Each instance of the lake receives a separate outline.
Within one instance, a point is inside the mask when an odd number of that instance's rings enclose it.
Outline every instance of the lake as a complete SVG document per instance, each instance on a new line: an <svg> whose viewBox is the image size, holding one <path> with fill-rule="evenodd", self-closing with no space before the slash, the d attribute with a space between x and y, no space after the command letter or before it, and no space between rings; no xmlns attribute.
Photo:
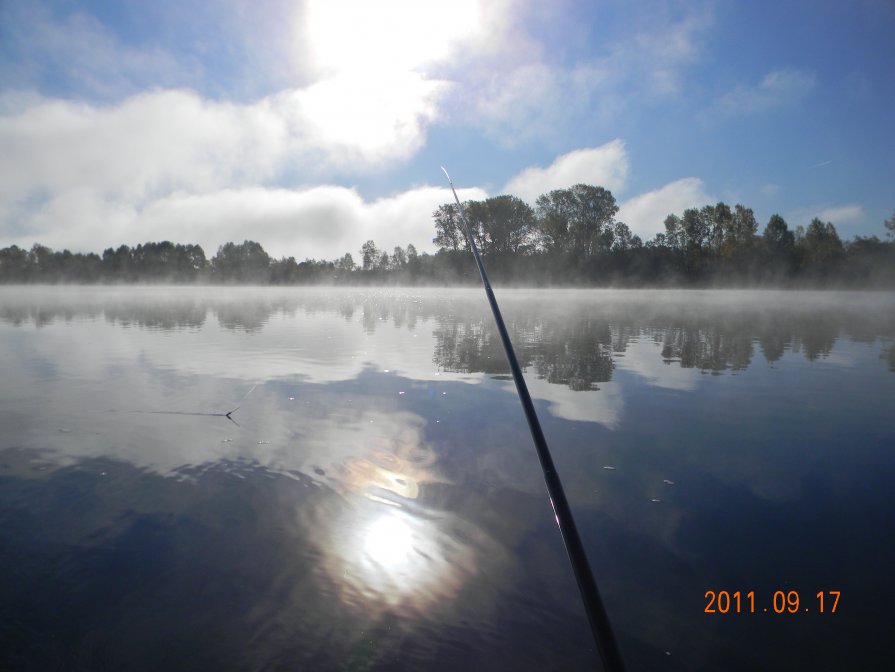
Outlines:
<svg viewBox="0 0 895 672"><path fill-rule="evenodd" d="M523 414L481 289L54 288L3 287L0 301L0 668L88 670L564 670L597 668L599 663ZM895 595L895 294L830 292L497 290L500 304L629 670L883 669L889 666Z"/></svg>

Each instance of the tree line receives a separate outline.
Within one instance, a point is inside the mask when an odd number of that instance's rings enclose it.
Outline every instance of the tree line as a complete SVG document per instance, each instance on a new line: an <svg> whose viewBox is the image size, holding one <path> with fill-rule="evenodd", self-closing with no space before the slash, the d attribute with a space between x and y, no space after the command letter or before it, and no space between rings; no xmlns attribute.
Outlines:
<svg viewBox="0 0 895 672"><path fill-rule="evenodd" d="M815 217L808 226L791 229L781 215L773 214L761 232L752 208L720 202L666 216L664 230L645 242L616 217L620 209L609 189L582 184L540 195L533 207L514 195L503 195L462 204L472 235L495 281L532 285L635 286L693 286L724 285L895 287L895 214L884 222L888 240L858 236L843 242L833 224ZM248 240L223 244L209 260L200 245L157 242L106 249L102 254L55 251L36 243L29 251L14 245L0 250L0 283L128 283L363 284L461 284L477 281L456 203L439 205L433 214L436 254L419 253L412 244L383 251L370 239L359 250L359 264L350 252L333 261L307 259L298 263L294 257L272 258L259 243Z"/></svg>
<svg viewBox="0 0 895 672"><path fill-rule="evenodd" d="M732 207L722 202L666 216L664 230L645 242L616 217L619 208L611 192L601 187L580 184L541 195L532 207L515 196L499 196L481 201L467 201L463 206L472 236L495 277L505 280L563 284L645 286L769 285L895 286L895 214L884 223L889 241L872 236L843 241L833 224L814 217L808 226L791 229L781 215L773 214L762 231L752 209L739 204ZM440 206L434 213L438 254L465 256L467 247L457 206L451 203Z"/></svg>

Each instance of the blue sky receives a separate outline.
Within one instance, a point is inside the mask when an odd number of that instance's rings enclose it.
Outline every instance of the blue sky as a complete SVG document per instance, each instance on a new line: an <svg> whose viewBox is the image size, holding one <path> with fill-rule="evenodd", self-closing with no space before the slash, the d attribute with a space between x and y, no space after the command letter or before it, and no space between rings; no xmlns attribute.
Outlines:
<svg viewBox="0 0 895 672"><path fill-rule="evenodd" d="M310 0L99 2L0 1L0 246L41 244L84 251L161 239L202 244L209 256L226 240L258 239L274 256L334 258L372 238L383 248L409 244L432 251L432 209L450 199L438 166L449 168L464 197L477 198L509 192L531 201L549 189L585 182L610 187L621 206L619 217L646 240L660 230L666 214L720 200L752 206L762 226L776 211L794 228L816 216L834 223L843 237L884 233L882 222L895 211L895 139L891 121L895 100L895 6L889 0L756 2L607 2L508 0L411 1Z"/></svg>

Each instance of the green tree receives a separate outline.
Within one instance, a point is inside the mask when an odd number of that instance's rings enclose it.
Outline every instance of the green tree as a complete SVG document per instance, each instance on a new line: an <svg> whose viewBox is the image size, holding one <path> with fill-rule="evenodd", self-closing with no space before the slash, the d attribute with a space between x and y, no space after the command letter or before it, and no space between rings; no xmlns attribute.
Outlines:
<svg viewBox="0 0 895 672"><path fill-rule="evenodd" d="M229 242L219 247L216 255L211 261L214 278L227 282L266 283L270 280L271 262L270 257L260 244L254 241L247 240L240 244Z"/></svg>
<svg viewBox="0 0 895 672"><path fill-rule="evenodd" d="M33 278L40 282L53 282L59 280L58 274L59 270L55 256L51 249L35 242L28 254L28 263L30 267L30 272Z"/></svg>
<svg viewBox="0 0 895 672"><path fill-rule="evenodd" d="M456 204L442 204L433 214L436 230L436 235L432 242L436 244L440 250L451 251L456 251L466 243L458 210Z"/></svg>
<svg viewBox="0 0 895 672"><path fill-rule="evenodd" d="M109 248L104 251L102 257L102 263L104 275L110 280L121 281L129 281L132 276L132 252L128 245L121 245L115 250Z"/></svg>
<svg viewBox="0 0 895 672"><path fill-rule="evenodd" d="M717 254L721 254L725 246L725 242L734 236L734 216L729 206L722 202L719 202L713 206L709 205L704 206L701 211L709 226L708 243L711 249Z"/></svg>
<svg viewBox="0 0 895 672"><path fill-rule="evenodd" d="M777 252L791 252L794 246L795 241L793 232L788 229L788 225L780 214L774 214L770 218L762 235L763 240L767 249Z"/></svg>
<svg viewBox="0 0 895 672"><path fill-rule="evenodd" d="M797 242L801 249L803 265L815 272L822 273L827 273L834 270L844 255L844 247L833 224L829 222L825 223L818 218L814 218L804 232L803 237L797 237Z"/></svg>
<svg viewBox="0 0 895 672"><path fill-rule="evenodd" d="M679 250L684 248L684 237L681 218L673 214L669 214L664 221L665 232L656 234L657 245L666 246L673 249Z"/></svg>
<svg viewBox="0 0 895 672"><path fill-rule="evenodd" d="M610 250L614 236L614 220L618 207L612 193L602 187L578 184L568 189L554 190L537 198L536 206L537 227L542 247L549 251L573 252L587 256L591 256Z"/></svg>
<svg viewBox="0 0 895 672"><path fill-rule="evenodd" d="M463 205L467 220L477 245L483 255L502 254L524 254L532 249L534 241L535 222L533 209L518 197L503 195L480 201L469 201Z"/></svg>
<svg viewBox="0 0 895 672"><path fill-rule="evenodd" d="M375 269L380 257L379 251L373 240L367 240L362 246L360 251L362 260L362 267L364 271L370 271Z"/></svg>
<svg viewBox="0 0 895 672"><path fill-rule="evenodd" d="M403 248L396 246L393 251L390 261L392 268L399 270L404 268L407 264L407 256Z"/></svg>
<svg viewBox="0 0 895 672"><path fill-rule="evenodd" d="M779 274L789 275L793 271L795 260L795 236L781 215L775 213L769 220L762 234L761 243L765 258L765 268L763 273L765 276Z"/></svg>
<svg viewBox="0 0 895 672"><path fill-rule="evenodd" d="M735 249L742 250L746 250L751 249L756 239L758 224L755 218L753 210L738 203L735 207L733 221L733 240L735 245Z"/></svg>
<svg viewBox="0 0 895 672"><path fill-rule="evenodd" d="M572 248L571 223L575 207L574 198L569 190L555 190L538 197L536 201L536 213L539 241L542 248L549 252L563 252L568 251Z"/></svg>
<svg viewBox="0 0 895 672"><path fill-rule="evenodd" d="M887 230L887 237L895 239L895 211L893 211L892 217L884 221L884 225Z"/></svg>
<svg viewBox="0 0 895 672"><path fill-rule="evenodd" d="M684 211L683 216L680 222L681 244L682 249L691 253L699 252L708 242L711 226L710 220L707 219L703 211L698 210L695 208L691 208Z"/></svg>
<svg viewBox="0 0 895 672"><path fill-rule="evenodd" d="M352 273L357 267L350 253L346 253L342 258L335 262L335 268L342 273Z"/></svg>
<svg viewBox="0 0 895 672"><path fill-rule="evenodd" d="M643 244L639 236L633 234L627 224L623 222L616 222L614 229L614 240L612 249L622 251L641 248Z"/></svg>
<svg viewBox="0 0 895 672"><path fill-rule="evenodd" d="M534 242L535 224L534 210L517 196L503 195L487 199L485 203L487 212L487 220L483 223L484 245L489 253L500 253L523 254L531 251Z"/></svg>

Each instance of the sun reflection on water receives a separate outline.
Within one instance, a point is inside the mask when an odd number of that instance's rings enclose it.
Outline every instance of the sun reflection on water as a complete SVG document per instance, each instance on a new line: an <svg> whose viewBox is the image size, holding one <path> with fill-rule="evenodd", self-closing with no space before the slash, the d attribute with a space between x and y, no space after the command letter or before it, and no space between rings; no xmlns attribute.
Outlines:
<svg viewBox="0 0 895 672"><path fill-rule="evenodd" d="M394 515L383 515L366 528L363 550L367 557L375 563L385 568L395 569L410 562L413 549L412 533L409 525L403 520Z"/></svg>
<svg viewBox="0 0 895 672"><path fill-rule="evenodd" d="M342 516L337 534L328 550L325 566L330 578L336 583L343 602L368 612L424 612L436 605L450 602L467 582L477 575L476 550L457 533L462 522L449 515L437 518L415 515L406 509L382 504L364 498Z"/></svg>
<svg viewBox="0 0 895 672"><path fill-rule="evenodd" d="M434 452L420 441L406 442L406 433L403 441L396 441L392 451L382 450L382 444L347 458L331 472L330 482L341 495L338 514L330 513L326 527L330 533L323 557L323 566L345 605L368 613L397 612L423 613L436 606L447 607L465 584L478 573L476 563L478 543L470 542L483 536L470 523L449 512L428 506L419 500L426 484L447 482L436 472Z"/></svg>

